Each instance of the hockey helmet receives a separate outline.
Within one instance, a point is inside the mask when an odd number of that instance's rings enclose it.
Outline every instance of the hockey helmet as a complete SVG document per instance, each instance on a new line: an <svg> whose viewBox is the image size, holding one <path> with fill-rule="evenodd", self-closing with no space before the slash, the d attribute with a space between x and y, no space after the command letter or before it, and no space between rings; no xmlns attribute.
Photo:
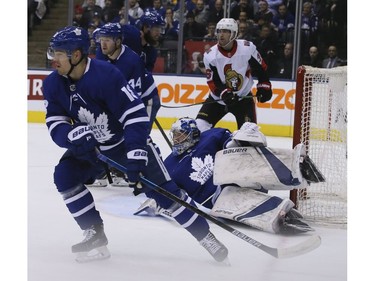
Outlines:
<svg viewBox="0 0 375 281"><path fill-rule="evenodd" d="M237 37L238 33L238 25L237 21L232 18L223 18L217 23L216 28L216 35L218 35L219 31L222 30L229 30L231 33L230 42L232 41Z"/></svg>
<svg viewBox="0 0 375 281"><path fill-rule="evenodd" d="M48 58L53 58L56 51L65 51L69 58L75 50L81 50L82 54L87 55L89 50L90 44L90 38L88 32L84 28L73 26L69 26L61 29L55 33L52 37L50 41L50 45L47 52Z"/></svg>
<svg viewBox="0 0 375 281"><path fill-rule="evenodd" d="M93 38L95 42L98 43L99 43L99 33L100 29L99 27L95 29L92 33L92 40Z"/></svg>
<svg viewBox="0 0 375 281"><path fill-rule="evenodd" d="M139 19L136 23L136 26L140 29L144 26L153 27L157 26L160 27L164 27L165 23L164 19L163 18L158 12L147 9L146 8L145 12Z"/></svg>
<svg viewBox="0 0 375 281"><path fill-rule="evenodd" d="M191 147L200 140L200 132L194 119L188 117L184 117L179 119L174 123L173 123L171 128L170 135L172 139L172 153L175 155L180 155Z"/></svg>
<svg viewBox="0 0 375 281"><path fill-rule="evenodd" d="M97 38L98 40L101 36L106 37L111 37L115 39L120 38L122 41L123 33L122 27L120 23L107 23L101 27L98 31L97 36Z"/></svg>

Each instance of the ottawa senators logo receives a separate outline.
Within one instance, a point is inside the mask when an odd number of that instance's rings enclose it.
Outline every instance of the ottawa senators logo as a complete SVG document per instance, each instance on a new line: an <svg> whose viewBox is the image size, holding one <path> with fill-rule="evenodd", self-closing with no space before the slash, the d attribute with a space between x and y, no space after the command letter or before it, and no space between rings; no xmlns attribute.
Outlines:
<svg viewBox="0 0 375 281"><path fill-rule="evenodd" d="M225 79L227 88L232 89L232 91L237 91L241 89L242 88L243 80L243 76L239 74L235 71L232 69L227 69L225 73Z"/></svg>

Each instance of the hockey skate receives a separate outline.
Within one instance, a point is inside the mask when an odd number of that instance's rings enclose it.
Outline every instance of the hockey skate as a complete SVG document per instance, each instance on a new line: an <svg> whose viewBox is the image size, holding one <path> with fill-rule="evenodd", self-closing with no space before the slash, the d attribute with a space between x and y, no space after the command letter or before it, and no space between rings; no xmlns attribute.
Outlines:
<svg viewBox="0 0 375 281"><path fill-rule="evenodd" d="M148 198L148 199L144 201L138 209L132 214L134 215L138 215L143 212L146 212L148 216L154 216L152 217L159 216L159 215L167 218L172 219L171 213L166 209L161 208L154 199L150 198Z"/></svg>
<svg viewBox="0 0 375 281"><path fill-rule="evenodd" d="M129 187L129 183L128 182L125 178L117 176L118 175L112 175L112 181L111 185L115 187Z"/></svg>
<svg viewBox="0 0 375 281"><path fill-rule="evenodd" d="M210 231L199 243L207 250L216 261L220 262L224 262L224 263L229 265L228 254L228 249L219 241L216 238Z"/></svg>
<svg viewBox="0 0 375 281"><path fill-rule="evenodd" d="M93 183L89 184L85 184L86 187L88 188L105 187L108 185L108 181L106 173L102 178L98 179L96 179Z"/></svg>
<svg viewBox="0 0 375 281"><path fill-rule="evenodd" d="M110 257L110 253L107 247L108 241L103 228L103 224L98 225L94 225L84 231L84 235L85 237L83 241L79 243L72 246L72 252L77 254L76 261L80 263L88 262L98 260L106 259Z"/></svg>

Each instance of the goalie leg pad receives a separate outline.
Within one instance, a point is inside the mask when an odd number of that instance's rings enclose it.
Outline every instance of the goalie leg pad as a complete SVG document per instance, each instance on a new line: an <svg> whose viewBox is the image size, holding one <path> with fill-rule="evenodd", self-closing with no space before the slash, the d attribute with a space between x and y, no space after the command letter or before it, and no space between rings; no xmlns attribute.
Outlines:
<svg viewBox="0 0 375 281"><path fill-rule="evenodd" d="M283 199L250 189L233 186L226 186L223 190L211 211L211 215L228 219L240 222L261 230L272 233L279 233L284 220L285 216L294 205L292 201L288 199Z"/></svg>
<svg viewBox="0 0 375 281"><path fill-rule="evenodd" d="M214 174L213 181L215 185L233 184L254 189L258 189L262 187L268 190L289 190L298 188L305 188L308 186L307 182L302 176L299 165L301 158L300 151L289 149L278 149L266 147L240 147L225 149L217 152L215 156Z"/></svg>

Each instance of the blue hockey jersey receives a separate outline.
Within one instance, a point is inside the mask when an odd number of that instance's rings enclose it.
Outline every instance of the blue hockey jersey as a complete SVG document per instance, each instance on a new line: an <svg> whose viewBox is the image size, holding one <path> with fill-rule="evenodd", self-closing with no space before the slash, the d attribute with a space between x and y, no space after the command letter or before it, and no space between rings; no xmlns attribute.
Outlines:
<svg viewBox="0 0 375 281"><path fill-rule="evenodd" d="M110 148L124 141L126 146L127 151L145 147L148 134L148 125L149 119L143 103L134 90L128 83L120 71L114 66L106 62L93 59L88 59L88 61L85 72L81 79L77 81L73 81L67 77L59 75L56 70L47 76L43 83L43 95L45 100L46 114L46 125L53 140L58 146L68 148L67 135L72 127L72 122L84 122L88 124L94 133L96 139L100 145L100 149L105 150Z"/></svg>
<svg viewBox="0 0 375 281"><path fill-rule="evenodd" d="M200 141L182 154L177 156L170 154L165 160L165 165L172 179L178 186L186 191L196 202L201 203L211 196L217 190L217 186L213 184L213 175L214 161L216 152L223 149L225 144L231 139L231 134L227 129L219 128L214 128L201 133ZM213 207L208 205L207 205L207 207Z"/></svg>
<svg viewBox="0 0 375 281"><path fill-rule="evenodd" d="M106 60L117 66L123 74L130 84L136 91L141 98L144 103L150 99L158 94L157 88L153 76L145 68L144 62L142 60L132 49L125 45L123 45L120 54L116 60L111 60L106 56L101 55L101 59Z"/></svg>

